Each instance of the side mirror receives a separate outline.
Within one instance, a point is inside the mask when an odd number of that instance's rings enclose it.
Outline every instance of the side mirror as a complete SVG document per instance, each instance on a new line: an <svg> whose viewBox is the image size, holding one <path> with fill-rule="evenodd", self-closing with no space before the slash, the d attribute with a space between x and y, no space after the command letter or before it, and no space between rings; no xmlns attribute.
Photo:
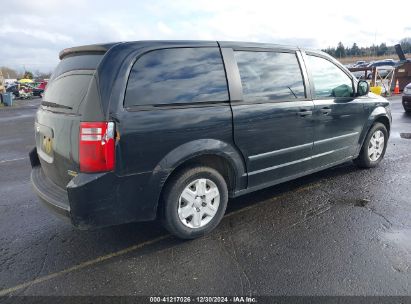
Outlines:
<svg viewBox="0 0 411 304"><path fill-rule="evenodd" d="M363 96L368 94L370 90L370 87L368 82L364 80L359 80L358 84L357 85L357 96Z"/></svg>

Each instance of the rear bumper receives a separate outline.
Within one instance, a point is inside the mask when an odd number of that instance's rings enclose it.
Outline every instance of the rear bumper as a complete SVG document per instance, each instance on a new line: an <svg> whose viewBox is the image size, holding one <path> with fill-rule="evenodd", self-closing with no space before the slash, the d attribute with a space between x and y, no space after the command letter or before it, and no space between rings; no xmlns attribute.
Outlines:
<svg viewBox="0 0 411 304"><path fill-rule="evenodd" d="M41 201L53 212L70 220L73 225L80 229L87 229L121 224L131 222L152 220L156 218L157 205L157 201L153 195L154 192L147 188L147 184L151 176L151 172L147 173L121 177L112 172L91 174L80 173L69 182L65 190L57 185L45 175L38 160L37 154L35 148L30 154L30 160L32 165L31 180L32 185L35 192Z"/></svg>
<svg viewBox="0 0 411 304"><path fill-rule="evenodd" d="M34 191L47 208L56 213L66 218L70 218L70 208L67 191L63 189L56 185L46 177L42 170L40 166L37 166L32 169L31 176L31 181Z"/></svg>

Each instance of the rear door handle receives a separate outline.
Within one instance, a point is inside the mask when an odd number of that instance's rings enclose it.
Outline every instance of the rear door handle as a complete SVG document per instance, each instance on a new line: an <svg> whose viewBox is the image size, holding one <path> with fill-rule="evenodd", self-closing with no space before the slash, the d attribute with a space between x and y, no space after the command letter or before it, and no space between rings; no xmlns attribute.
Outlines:
<svg viewBox="0 0 411 304"><path fill-rule="evenodd" d="M298 112L298 115L302 117L310 116L312 115L312 111L306 110L302 110Z"/></svg>
<svg viewBox="0 0 411 304"><path fill-rule="evenodd" d="M323 115L327 115L331 112L331 108L327 107L323 107L321 110L321 111Z"/></svg>

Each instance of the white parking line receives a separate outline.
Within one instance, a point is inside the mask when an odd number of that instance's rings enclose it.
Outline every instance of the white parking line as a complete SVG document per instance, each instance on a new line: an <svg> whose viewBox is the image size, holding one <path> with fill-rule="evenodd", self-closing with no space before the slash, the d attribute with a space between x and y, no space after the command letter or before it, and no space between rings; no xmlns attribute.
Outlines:
<svg viewBox="0 0 411 304"><path fill-rule="evenodd" d="M29 158L27 157L21 157L23 158L18 158L6 160L0 160L0 164L10 162L24 160Z"/></svg>
<svg viewBox="0 0 411 304"><path fill-rule="evenodd" d="M84 262L58 272L43 276L22 284L17 285L13 287L1 290L0 291L0 296L4 296L8 294L31 286L31 285L41 283L49 280L72 272L78 270L80 270L86 267L105 261L109 259L129 253L145 246L153 244L161 241L171 237L171 235L164 235L149 241L144 242L127 248L116 252L95 258L95 259Z"/></svg>
<svg viewBox="0 0 411 304"><path fill-rule="evenodd" d="M64 275L71 273L75 271L81 270L87 267L92 266L111 259L117 257L127 254L142 248L149 245L152 245L172 237L169 233L151 240L146 241L112 253L106 255L100 256L94 259L86 261L76 265L57 272L51 273L47 275L38 277L30 281L20 284L14 286L9 288L4 289L0 289L0 297L1 297L20 290L31 287L33 285L45 282ZM230 213L224 216L224 218L230 217L257 207L262 204L267 202L267 200L263 201L238 210ZM320 187L322 182L310 184L291 191L298 192L302 192ZM278 200L288 195L289 191L272 198L270 201ZM299 222L294 225L300 224ZM330 210L328 209L322 212Z"/></svg>

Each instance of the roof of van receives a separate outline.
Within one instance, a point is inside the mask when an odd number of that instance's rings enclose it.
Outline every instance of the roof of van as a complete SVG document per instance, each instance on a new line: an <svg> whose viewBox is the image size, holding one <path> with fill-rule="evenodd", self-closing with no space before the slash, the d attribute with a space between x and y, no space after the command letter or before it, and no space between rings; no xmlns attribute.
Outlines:
<svg viewBox="0 0 411 304"><path fill-rule="evenodd" d="M189 40L186 41L182 40L140 40L142 41L119 42L108 43L79 46L65 49L60 52L59 57L61 59L70 55L81 53L88 53L103 54L111 48L116 45L120 44L124 44L135 45L140 47L143 45L147 47L176 46L180 45L183 46L215 46L219 45L222 47L252 48L276 48L297 50L300 47L275 44L265 43L247 42L225 41L211 41Z"/></svg>

